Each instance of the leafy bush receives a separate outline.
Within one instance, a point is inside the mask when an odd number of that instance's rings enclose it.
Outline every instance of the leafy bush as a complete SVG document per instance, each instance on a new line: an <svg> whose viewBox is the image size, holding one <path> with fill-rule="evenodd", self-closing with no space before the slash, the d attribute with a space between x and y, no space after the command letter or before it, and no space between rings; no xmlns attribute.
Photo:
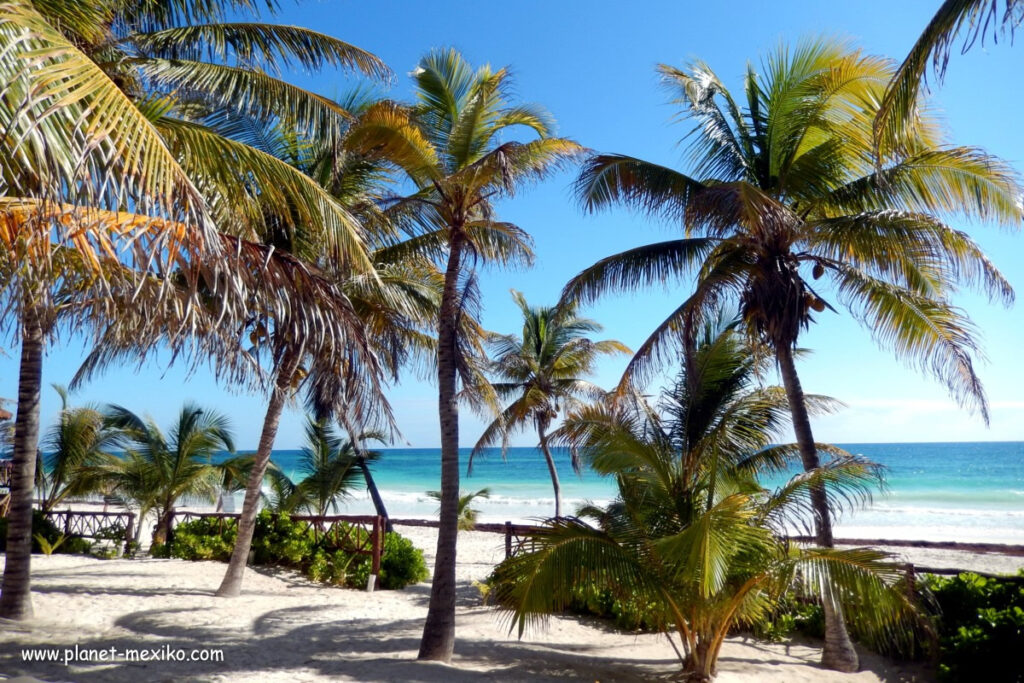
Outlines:
<svg viewBox="0 0 1024 683"><path fill-rule="evenodd" d="M324 538L318 539L304 524L293 521L288 515L274 515L265 510L258 515L251 548L254 564L281 566L297 569L314 581L358 588L365 587L372 567L371 556L353 551L367 540L367 532L360 528L350 528L348 539L341 547L333 547ZM200 518L176 526L170 555L180 559L229 561L237 536L236 525L223 524L215 518ZM414 547L411 541L395 533L387 533L385 537L378 588L399 589L427 578L428 572L422 551Z"/></svg>
<svg viewBox="0 0 1024 683"><path fill-rule="evenodd" d="M778 642L786 640L797 633L814 638L823 638L825 629L823 608L818 602L797 597L793 592L788 592L778 601L773 612L766 620L753 624L752 631L755 637L772 642Z"/></svg>
<svg viewBox="0 0 1024 683"><path fill-rule="evenodd" d="M92 544L84 539L76 536L67 537L63 541L59 540L65 535L46 516L42 511L33 510L32 533L33 537L32 552L37 554L42 553L41 538L53 552L64 554L88 554ZM0 518L0 552L6 551L7 531L7 518Z"/></svg>
<svg viewBox="0 0 1024 683"><path fill-rule="evenodd" d="M972 573L965 573L954 577L925 576L923 583L930 591L940 611L937 626L940 650L939 661L939 678L944 681L981 680L977 677L983 672L984 681L999 682L1024 682L1024 669L1020 664L1020 648L1024 640L1024 583L982 577ZM1024 580L1024 569L1016 575Z"/></svg>
<svg viewBox="0 0 1024 683"><path fill-rule="evenodd" d="M379 586L384 589L401 589L409 585L418 583L428 578L429 574L422 551L414 546L411 540L393 532L386 534L382 553ZM361 580L357 580L357 584L365 586L369 575L371 560L363 554L360 558L366 566L365 575Z"/></svg>
<svg viewBox="0 0 1024 683"><path fill-rule="evenodd" d="M618 596L609 589L597 587L591 584L580 584L575 588L569 610L574 613L594 616L611 620L618 627L625 630L646 632L659 630L660 620L656 605L643 603L633 598Z"/></svg>
<svg viewBox="0 0 1024 683"><path fill-rule="evenodd" d="M209 518L199 518L192 521L178 525L175 529L170 555L180 559L229 561L237 533L235 525L221 525L217 519Z"/></svg>

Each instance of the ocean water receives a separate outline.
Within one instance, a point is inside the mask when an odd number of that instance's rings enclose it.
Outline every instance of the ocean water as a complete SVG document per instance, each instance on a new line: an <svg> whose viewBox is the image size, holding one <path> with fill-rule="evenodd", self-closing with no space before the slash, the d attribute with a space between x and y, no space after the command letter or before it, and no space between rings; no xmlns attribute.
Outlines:
<svg viewBox="0 0 1024 683"><path fill-rule="evenodd" d="M846 450L870 458L886 467L887 489L875 495L870 506L839 517L836 533L838 537L907 539L1013 543L1024 544L1024 442L844 444ZM473 505L480 511L480 522L531 522L554 514L554 500L548 472L541 453L536 448L512 448L504 461L497 448L475 459L472 477L465 474L470 449L461 450L463 492L489 488L492 496ZM438 504L425 493L440 488L440 449L383 449L381 458L370 466L391 517L436 518ZM604 505L616 495L614 481L586 470L579 476L572 471L567 452L556 453L565 513L586 501ZM374 508L364 492L358 492L340 506L342 514L369 514ZM274 451L272 458L289 476L295 473L298 451ZM766 486L778 485L777 481L765 481Z"/></svg>

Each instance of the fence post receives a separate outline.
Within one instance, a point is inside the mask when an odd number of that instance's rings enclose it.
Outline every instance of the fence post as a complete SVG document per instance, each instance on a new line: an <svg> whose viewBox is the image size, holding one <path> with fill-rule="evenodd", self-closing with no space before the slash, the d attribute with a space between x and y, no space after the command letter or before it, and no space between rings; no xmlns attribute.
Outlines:
<svg viewBox="0 0 1024 683"><path fill-rule="evenodd" d="M512 525L510 521L505 521L505 559L509 559L512 555Z"/></svg>
<svg viewBox="0 0 1024 683"><path fill-rule="evenodd" d="M380 574L383 538L382 518L378 515L373 518L371 552L372 562L371 569L371 573L368 578L367 591L371 592L375 590Z"/></svg>
<svg viewBox="0 0 1024 683"><path fill-rule="evenodd" d="M134 536L134 524L135 516L133 512L129 511L127 514L127 522L125 530L125 537L124 550L123 555L128 556L129 555L132 541Z"/></svg>
<svg viewBox="0 0 1024 683"><path fill-rule="evenodd" d="M72 511L69 509L65 511L65 516L63 528L63 536L70 536L70 523Z"/></svg>
<svg viewBox="0 0 1024 683"><path fill-rule="evenodd" d="M916 593L916 578L915 565L912 563L906 563L906 571L907 593L909 598L913 600Z"/></svg>

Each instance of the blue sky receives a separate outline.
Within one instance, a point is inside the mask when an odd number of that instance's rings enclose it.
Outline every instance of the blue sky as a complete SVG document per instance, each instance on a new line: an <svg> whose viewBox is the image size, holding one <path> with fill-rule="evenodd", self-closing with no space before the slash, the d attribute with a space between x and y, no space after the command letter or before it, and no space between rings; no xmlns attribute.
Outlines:
<svg viewBox="0 0 1024 683"><path fill-rule="evenodd" d="M729 86L736 87L746 65L782 43L825 34L848 39L873 53L902 58L939 3L907 0L900 2L738 1L733 3L564 1L499 3L439 0L424 4L394 0L287 3L276 21L307 26L342 38L382 57L397 74L388 96L407 99L412 88L407 74L430 47L455 46L475 65L511 66L520 99L544 104L557 118L560 133L598 151L624 153L675 166L684 164L678 142L688 128L677 123L653 69L659 63L682 65L696 58L707 62ZM941 384L898 362L873 344L869 333L847 315L823 314L801 343L815 352L799 365L805 389L842 399L849 408L815 423L817 439L842 443L877 441L1024 440L1024 367L1018 355L1024 326L1024 304L1007 310L967 292L957 302L969 311L982 332L988 359L979 366L992 406L992 427L956 407ZM571 198L572 171L558 175L499 205L500 217L518 224L534 235L537 258L533 270L482 273L486 327L501 332L520 331L509 288L520 289L532 303L553 303L566 280L602 256L670 236L673 228L620 211L585 216ZM933 101L943 113L954 143L982 146L1024 170L1024 138L1018 130L1024 96L1019 86L1024 47L989 41L964 55L953 54L944 84L933 89ZM116 402L167 424L184 401L192 399L231 416L240 448L256 447L266 399L217 385L205 371L187 376L181 368L164 368L156 357L142 367L109 371L75 394L74 402ZM679 289L607 298L584 312L605 325L605 335L636 347L685 293ZM400 445L431 447L439 445L435 388L410 376L389 393L405 439ZM988 225L965 225L1024 297L1024 237ZM83 357L82 345L72 336L48 352L43 381L67 383ZM293 80L327 95L339 95L359 82L346 74L330 72L313 76L298 73ZM16 397L18 347L13 345L0 360L0 396ZM295 407L283 417L276 447L293 448L301 444L301 412ZM471 446L481 431L481 422L463 410L462 443ZM626 361L604 362L595 381L607 386L616 381ZM52 422L59 405L55 393L45 389L42 409L44 425ZM526 433L516 443L530 446L536 438Z"/></svg>

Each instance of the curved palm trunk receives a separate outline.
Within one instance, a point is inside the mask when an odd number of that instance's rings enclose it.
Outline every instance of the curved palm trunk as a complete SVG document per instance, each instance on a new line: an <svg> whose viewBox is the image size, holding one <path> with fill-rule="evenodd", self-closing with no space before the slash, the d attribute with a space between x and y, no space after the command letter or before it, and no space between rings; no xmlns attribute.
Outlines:
<svg viewBox="0 0 1024 683"><path fill-rule="evenodd" d="M386 532L393 532L393 526L389 517L383 501L364 457L359 456L357 461L362 472L377 515L384 518Z"/></svg>
<svg viewBox="0 0 1024 683"><path fill-rule="evenodd" d="M19 375L18 403L13 448L13 468L11 477L5 566L0 594L0 617L17 620L30 619L33 614L30 593L30 575L32 532L32 512L39 430L39 408L44 337L42 327L35 311L27 305L23 313L22 345Z"/></svg>
<svg viewBox="0 0 1024 683"><path fill-rule="evenodd" d="M555 462L549 448L546 434L547 420L541 420L537 424L540 447L545 457L552 482L555 499L555 518L561 518L561 492L559 479L556 468Z"/></svg>
<svg viewBox="0 0 1024 683"><path fill-rule="evenodd" d="M257 451L247 484L242 510L239 517L237 538L226 573L216 593L217 597L234 597L239 595L250 550L260 501L261 488L290 386L302 355L301 348L286 354L281 362L268 406Z"/></svg>
<svg viewBox="0 0 1024 683"><path fill-rule="evenodd" d="M441 432L441 487L440 516L437 547L428 613L418 655L418 659L450 662L454 650L456 582L455 576L458 529L460 480L458 442L459 429L456 385L457 373L457 355L458 279L460 274L462 245L456 238L451 243L439 316L438 337L438 353L439 417Z"/></svg>
<svg viewBox="0 0 1024 683"><path fill-rule="evenodd" d="M801 384L796 370L791 347L787 345L779 345L776 349L776 355L791 411L793 425L805 472L818 468L820 463L817 453ZM845 672L856 672L860 662L847 632L841 608L834 604L830 587L826 585L824 591L823 607L825 620L825 642L822 655L822 667ZM817 543L823 547L834 547L831 523L824 486L820 485L811 490L811 501L815 517Z"/></svg>
<svg viewBox="0 0 1024 683"><path fill-rule="evenodd" d="M339 421L348 434L357 457L357 462L363 476L377 515L384 518L385 526L385 531L389 533L393 532L393 526L387 512L383 501L380 495L367 463L361 441L356 431L347 416L339 414Z"/></svg>

